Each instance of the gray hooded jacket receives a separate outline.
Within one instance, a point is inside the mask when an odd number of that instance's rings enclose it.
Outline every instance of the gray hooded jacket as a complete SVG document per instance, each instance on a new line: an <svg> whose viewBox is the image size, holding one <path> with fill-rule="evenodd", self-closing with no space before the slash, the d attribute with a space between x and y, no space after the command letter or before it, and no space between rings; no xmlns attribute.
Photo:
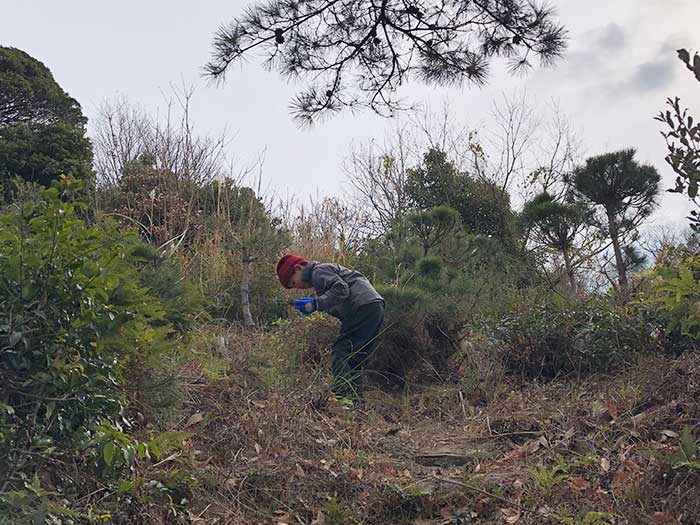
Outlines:
<svg viewBox="0 0 700 525"><path fill-rule="evenodd" d="M342 320L353 313L360 307L371 303L384 301L365 276L358 272L334 263L320 263L311 260L303 269L301 277L303 281L312 284L317 294L316 300L318 309Z"/></svg>

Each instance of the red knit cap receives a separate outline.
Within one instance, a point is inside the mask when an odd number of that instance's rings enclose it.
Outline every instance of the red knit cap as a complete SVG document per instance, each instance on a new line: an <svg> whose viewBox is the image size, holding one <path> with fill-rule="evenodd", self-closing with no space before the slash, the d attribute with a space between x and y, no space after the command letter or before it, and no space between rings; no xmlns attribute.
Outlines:
<svg viewBox="0 0 700 525"><path fill-rule="evenodd" d="M276 266L276 270L279 281L286 288L290 288L289 282L294 272L296 265L304 265L308 264L308 260L300 256L292 254L288 254L281 257Z"/></svg>

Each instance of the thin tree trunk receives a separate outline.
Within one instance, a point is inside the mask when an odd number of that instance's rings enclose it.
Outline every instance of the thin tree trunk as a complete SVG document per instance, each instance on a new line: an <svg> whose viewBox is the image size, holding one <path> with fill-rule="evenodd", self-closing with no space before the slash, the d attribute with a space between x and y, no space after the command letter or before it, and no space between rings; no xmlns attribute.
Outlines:
<svg viewBox="0 0 700 525"><path fill-rule="evenodd" d="M243 317L243 323L245 327L254 327L255 323L252 316L250 308L250 280L249 275L250 259L248 256L246 251L244 249L242 259L242 271L241 294L241 305Z"/></svg>
<svg viewBox="0 0 700 525"><path fill-rule="evenodd" d="M565 270L569 281L569 285L573 293L576 295L578 294L578 288L575 277L571 262L571 256L567 247L563 247L562 250L565 266Z"/></svg>
<svg viewBox="0 0 700 525"><path fill-rule="evenodd" d="M628 283L625 264L623 258L619 238L619 233L613 214L608 213L609 228L615 256L620 291L623 299L627 297L628 289Z"/></svg>

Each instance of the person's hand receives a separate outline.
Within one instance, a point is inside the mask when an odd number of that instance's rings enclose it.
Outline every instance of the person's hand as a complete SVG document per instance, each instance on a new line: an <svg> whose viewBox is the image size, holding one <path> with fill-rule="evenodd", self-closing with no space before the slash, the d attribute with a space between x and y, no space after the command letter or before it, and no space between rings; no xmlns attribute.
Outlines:
<svg viewBox="0 0 700 525"><path fill-rule="evenodd" d="M315 298L310 296L300 298L293 301L293 308L300 312L301 314L305 315L309 315L317 310L317 304Z"/></svg>

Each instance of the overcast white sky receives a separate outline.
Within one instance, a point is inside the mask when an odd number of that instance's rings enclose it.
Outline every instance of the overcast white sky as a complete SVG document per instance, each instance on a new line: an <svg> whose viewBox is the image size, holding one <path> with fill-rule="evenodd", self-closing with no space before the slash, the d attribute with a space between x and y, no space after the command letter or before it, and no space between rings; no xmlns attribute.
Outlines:
<svg viewBox="0 0 700 525"><path fill-rule="evenodd" d="M211 87L199 76L208 58L212 36L219 25L240 13L249 1L125 0L116 3L90 0L0 0L0 45L18 47L44 62L64 89L80 102L89 119L103 100L121 94L150 110L162 109L169 82L199 83L192 110L198 131L215 134L225 127L235 136L230 152L243 162L251 162L266 148L264 180L278 194L339 194L343 179L341 164L353 141L382 140L393 124L368 112L357 115L343 113L310 129L299 129L288 114L287 105L296 88L286 84L274 73L264 71L255 61L232 70L224 87ZM678 96L700 115L700 86L675 57L677 47L700 48L697 23L700 18L700 0L552 0L571 36L568 54L551 70L532 72L524 78L514 78L494 68L489 84L485 88L439 89L411 86L407 93L416 101L438 110L447 100L456 122L476 127L488 120L491 102L503 93L524 89L540 103L555 99L580 133L587 155L636 146L639 160L654 164L664 174L664 188L671 186L674 176L663 160L666 149L654 117L669 96ZM690 207L680 195L666 194L656 222L682 221Z"/></svg>

